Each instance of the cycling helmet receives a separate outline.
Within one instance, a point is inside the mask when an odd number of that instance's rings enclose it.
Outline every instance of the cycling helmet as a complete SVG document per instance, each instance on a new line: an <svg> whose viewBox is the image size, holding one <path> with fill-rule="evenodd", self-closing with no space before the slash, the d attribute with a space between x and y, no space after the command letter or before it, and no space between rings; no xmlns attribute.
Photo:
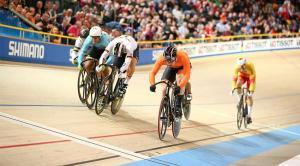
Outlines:
<svg viewBox="0 0 300 166"><path fill-rule="evenodd" d="M237 59L237 63L240 67L241 66L245 64L246 64L247 61L246 58L242 57L240 57Z"/></svg>
<svg viewBox="0 0 300 166"><path fill-rule="evenodd" d="M170 63L174 62L176 60L177 48L173 46L168 46L164 52L163 55L167 62Z"/></svg>
<svg viewBox="0 0 300 166"><path fill-rule="evenodd" d="M116 43L116 44L114 48L114 55L118 57L120 57L124 54L126 54L126 48L124 43L123 42L120 42Z"/></svg>
<svg viewBox="0 0 300 166"><path fill-rule="evenodd" d="M91 37L95 37L103 35L102 34L102 29L98 26L93 26L90 30L89 34Z"/></svg>
<svg viewBox="0 0 300 166"><path fill-rule="evenodd" d="M88 37L89 33L89 29L82 29L80 32L80 38L84 39Z"/></svg>

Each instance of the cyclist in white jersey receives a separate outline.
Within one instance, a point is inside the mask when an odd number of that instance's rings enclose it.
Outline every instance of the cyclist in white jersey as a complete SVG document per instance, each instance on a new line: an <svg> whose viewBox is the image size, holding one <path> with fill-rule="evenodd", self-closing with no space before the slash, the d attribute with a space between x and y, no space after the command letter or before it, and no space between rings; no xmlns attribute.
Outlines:
<svg viewBox="0 0 300 166"><path fill-rule="evenodd" d="M70 54L70 59L69 59L72 63L73 64L77 64L78 53L82 46L86 38L88 37L89 33L89 29L84 29L80 31L80 36L76 39L74 47L71 51Z"/></svg>
<svg viewBox="0 0 300 166"><path fill-rule="evenodd" d="M112 65L117 67L121 73L123 73L127 72L127 76L123 87L121 87L121 93L125 94L129 81L133 74L135 70L135 67L138 61L139 57L139 49L138 45L136 41L133 37L126 35L122 35L118 37L117 37L109 43L105 50L102 54L99 61L99 64L103 64L107 58L109 54L113 51L114 58L113 59ZM95 70L101 71L105 69L100 69L99 67Z"/></svg>

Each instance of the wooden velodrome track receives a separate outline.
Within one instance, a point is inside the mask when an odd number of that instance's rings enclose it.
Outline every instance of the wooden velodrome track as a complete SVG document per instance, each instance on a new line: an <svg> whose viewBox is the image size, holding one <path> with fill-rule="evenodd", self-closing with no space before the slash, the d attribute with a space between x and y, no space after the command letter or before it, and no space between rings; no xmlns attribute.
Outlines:
<svg viewBox="0 0 300 166"><path fill-rule="evenodd" d="M204 158L195 151L194 155L185 155L177 157L181 162L174 160L148 160L149 164L168 165L196 165L189 164L190 158L197 159L208 165L277 165L295 156L300 154L300 142L298 137L288 142L283 141L299 136L300 132L291 132L285 128L300 125L300 50L284 50L280 51L269 51L253 53L244 53L255 65L257 73L257 87L254 97L253 122L248 129L238 130L236 126L236 119L235 98L229 95L231 88L232 69L236 58L239 54L195 59L191 60L193 67L191 79L193 91L192 111L190 121L183 120L181 132L178 139L173 138L169 129L165 141L159 141L157 133L157 117L160 100L160 93L150 93L148 80L149 66L138 68L130 83L121 111L115 116L111 115L110 110L106 110L99 116L82 105L78 98L76 86L78 71L70 68L57 68L27 64L11 63L0 61L0 165L111 165L128 164L137 160L166 155L185 150L205 147L233 140L239 140L240 149L234 150L218 149L214 152L222 156L216 164L213 158L208 157ZM248 148L252 148L250 154L230 162L226 162L228 156L236 156ZM257 152L251 152L264 146L255 144L273 141L279 145ZM253 141L248 140L249 136L259 136L263 140ZM281 136L272 134L271 131L282 131ZM214 150L207 150L206 156Z"/></svg>

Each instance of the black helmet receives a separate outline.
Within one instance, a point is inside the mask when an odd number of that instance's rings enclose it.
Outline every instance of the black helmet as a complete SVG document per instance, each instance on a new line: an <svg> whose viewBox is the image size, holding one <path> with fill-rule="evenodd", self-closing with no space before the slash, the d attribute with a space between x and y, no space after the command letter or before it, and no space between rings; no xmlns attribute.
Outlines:
<svg viewBox="0 0 300 166"><path fill-rule="evenodd" d="M176 60L177 48L173 46L168 46L165 50L163 54L164 57L168 63L171 63L175 61Z"/></svg>
<svg viewBox="0 0 300 166"><path fill-rule="evenodd" d="M80 38L83 38L84 39L88 37L89 33L89 29L82 29L80 32Z"/></svg>

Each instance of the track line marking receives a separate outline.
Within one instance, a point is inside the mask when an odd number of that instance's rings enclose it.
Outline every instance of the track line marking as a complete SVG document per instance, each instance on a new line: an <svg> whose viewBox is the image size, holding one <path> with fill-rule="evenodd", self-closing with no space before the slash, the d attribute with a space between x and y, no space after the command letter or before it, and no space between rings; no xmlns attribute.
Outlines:
<svg viewBox="0 0 300 166"><path fill-rule="evenodd" d="M300 136L300 133L293 132L288 130L276 127L273 124L273 126L260 123L256 123L256 121L253 125L253 123L250 125L260 127L264 127L275 130L279 130L286 133L293 135ZM214 114L228 118L229 117L231 118L236 115L230 116L230 115L218 112L216 111L210 110L208 111Z"/></svg>
<svg viewBox="0 0 300 166"><path fill-rule="evenodd" d="M290 159L285 161L278 165L279 166L291 166L300 165L300 155L298 155Z"/></svg>
<svg viewBox="0 0 300 166"><path fill-rule="evenodd" d="M27 127L46 133L52 135L60 137L66 139L71 140L80 144L84 145L98 149L114 154L118 155L131 160L142 160L149 159L149 157L147 156L136 153L107 144L93 140L71 133L53 128L49 127L33 122L24 119L18 118L14 116L0 112L0 118L4 120L8 121Z"/></svg>

